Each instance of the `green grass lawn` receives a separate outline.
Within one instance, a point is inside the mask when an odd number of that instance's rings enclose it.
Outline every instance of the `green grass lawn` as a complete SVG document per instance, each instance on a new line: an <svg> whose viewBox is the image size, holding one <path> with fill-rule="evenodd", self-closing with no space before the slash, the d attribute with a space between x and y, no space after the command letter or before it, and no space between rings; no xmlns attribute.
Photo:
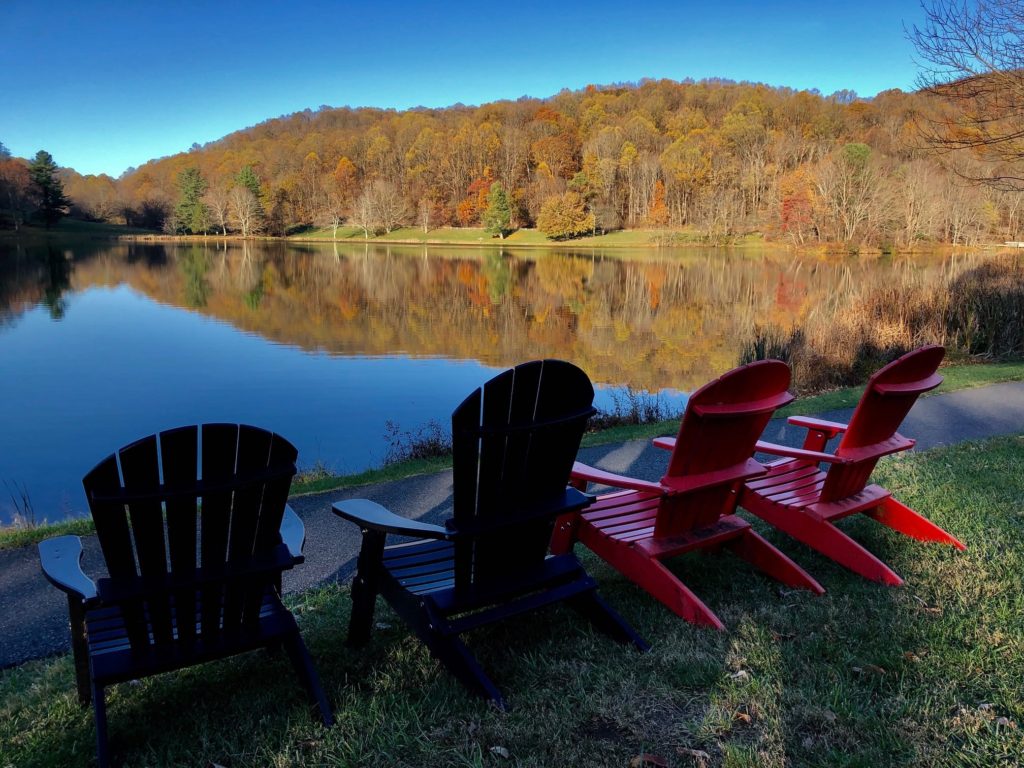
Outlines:
<svg viewBox="0 0 1024 768"><path fill-rule="evenodd" d="M660 242L667 244L669 239L676 245L701 243L699 235L690 231L632 229L616 231L601 235L562 241L550 240L544 233L534 229L519 229L502 239L492 236L480 228L444 227L423 232L422 228L404 227L383 235L370 237L369 242L406 242L448 244L499 245L526 245L580 247L646 247L655 246ZM331 228L310 229L293 235L290 239L309 240L332 240L333 234ZM336 237L338 241L363 241L367 239L363 230L355 227L339 227ZM740 239L740 244L763 244L759 237L753 236Z"/></svg>
<svg viewBox="0 0 1024 768"><path fill-rule="evenodd" d="M471 634L468 641L513 708L506 714L466 695L387 608L378 609L378 628L368 648L353 651L343 644L350 606L348 588L331 585L291 598L339 722L324 731L301 695L284 657L259 653L114 688L109 698L112 747L124 766L611 766L625 768L640 754L656 756L669 766L835 766L839 767L1020 765L1024 758L1024 590L1024 435L886 459L875 476L900 498L967 542L967 552L917 543L861 518L842 525L907 578L901 589L866 582L780 534L766 534L817 577L829 592L821 597L782 588L732 556L688 556L669 563L723 620L727 633L687 625L591 555L583 557L607 599L648 638L654 649L644 656L603 638L569 610L556 609ZM86 766L93 760L93 714L77 705L69 656L0 671L0 766Z"/></svg>

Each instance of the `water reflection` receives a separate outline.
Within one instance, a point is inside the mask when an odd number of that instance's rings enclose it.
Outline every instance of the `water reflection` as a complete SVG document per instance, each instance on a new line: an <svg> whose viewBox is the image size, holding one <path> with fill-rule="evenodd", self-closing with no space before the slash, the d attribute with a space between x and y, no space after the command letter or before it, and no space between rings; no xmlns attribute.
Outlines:
<svg viewBox="0 0 1024 768"><path fill-rule="evenodd" d="M826 315L845 300L853 285L890 280L895 272L922 281L943 279L960 264L947 261L829 261L795 257L784 251L730 254L702 249L571 253L520 249L230 243L180 245L90 244L69 249L0 245L0 414L0 479L25 485L41 515L53 519L84 510L79 478L110 449L139 436L177 424L207 420L250 421L279 431L297 443L304 464L319 460L341 471L359 470L382 460L386 419L410 429L431 419L444 420L466 393L501 368L536 357L559 357L579 363L599 385L688 391L735 364L742 341L757 324L787 327ZM0 500L0 520L9 518L10 505Z"/></svg>

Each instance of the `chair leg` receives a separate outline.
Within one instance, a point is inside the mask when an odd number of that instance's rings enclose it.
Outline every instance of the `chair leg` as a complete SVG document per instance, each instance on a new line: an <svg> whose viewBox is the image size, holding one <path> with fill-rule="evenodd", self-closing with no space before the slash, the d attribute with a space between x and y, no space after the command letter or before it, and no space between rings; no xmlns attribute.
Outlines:
<svg viewBox="0 0 1024 768"><path fill-rule="evenodd" d="M724 625L713 612L670 571L658 561L632 545L617 543L602 535L598 534L584 540L585 544L611 565L678 615L694 624L711 626L720 631L724 631ZM587 529L582 528L584 535Z"/></svg>
<svg viewBox="0 0 1024 768"><path fill-rule="evenodd" d="M866 578L892 586L903 585L903 580L883 562L831 523L814 517L807 513L783 508L769 503L762 503L755 495L742 497L741 503L744 508L806 545Z"/></svg>
<svg viewBox="0 0 1024 768"><path fill-rule="evenodd" d="M110 764L106 714L105 695L103 687L93 683L91 689L96 732L97 760L99 768L107 768Z"/></svg>
<svg viewBox="0 0 1024 768"><path fill-rule="evenodd" d="M576 536L576 531L579 521L579 514L575 511L558 517L555 521L550 547L550 551L555 555L567 554L572 551Z"/></svg>
<svg viewBox="0 0 1024 768"><path fill-rule="evenodd" d="M814 530L814 535L801 540L816 550L856 573L868 579L892 586L902 586L903 579L878 558L831 523L821 522Z"/></svg>
<svg viewBox="0 0 1024 768"><path fill-rule="evenodd" d="M960 550L965 550L966 546L956 538L939 527L915 511L891 497L883 502L878 508L865 513L882 524L917 540L936 542L950 545Z"/></svg>
<svg viewBox="0 0 1024 768"><path fill-rule="evenodd" d="M365 530L358 559L357 571L352 588L352 606L347 643L350 647L357 647L365 644L370 638L382 564L385 534L379 531Z"/></svg>
<svg viewBox="0 0 1024 768"><path fill-rule="evenodd" d="M726 544L734 553L778 581L792 587L807 589L819 595L824 594L825 590L818 582L792 560L751 529L747 529L742 536L737 537Z"/></svg>
<svg viewBox="0 0 1024 768"><path fill-rule="evenodd" d="M88 648L85 631L85 611L80 600L75 599L69 596L68 600L70 619L71 643L75 669L77 691L80 704L84 707L89 705L91 698L91 682L89 669Z"/></svg>
<svg viewBox="0 0 1024 768"><path fill-rule="evenodd" d="M605 602L595 590L580 595L570 600L569 605L592 623L599 630L618 642L633 645L642 652L650 650L649 644L615 611Z"/></svg>
<svg viewBox="0 0 1024 768"><path fill-rule="evenodd" d="M504 711L508 711L508 706L500 691L484 672L471 652L461 640L455 635L446 636L426 628L418 633L429 650L462 685L475 695L492 700L497 707Z"/></svg>
<svg viewBox="0 0 1024 768"><path fill-rule="evenodd" d="M324 726L331 727L334 723L333 713L322 688L316 671L308 651L299 633L296 631L284 639L284 646L295 670L303 685L312 703L318 707Z"/></svg>

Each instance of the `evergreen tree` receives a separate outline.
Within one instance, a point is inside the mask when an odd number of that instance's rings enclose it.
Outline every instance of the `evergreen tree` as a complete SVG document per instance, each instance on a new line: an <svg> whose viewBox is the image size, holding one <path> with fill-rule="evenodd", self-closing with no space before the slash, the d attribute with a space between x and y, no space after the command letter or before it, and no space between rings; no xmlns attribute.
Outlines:
<svg viewBox="0 0 1024 768"><path fill-rule="evenodd" d="M207 231L209 219L209 211L203 200L208 184L202 176L198 168L192 167L181 171L177 177L177 184L179 192L179 198L174 211L175 231L195 234Z"/></svg>
<svg viewBox="0 0 1024 768"><path fill-rule="evenodd" d="M52 225L58 222L61 217L67 215L71 201L64 195L63 184L57 175L58 167L49 153L41 149L29 164L29 176L34 186L38 205L37 214L43 221L47 229Z"/></svg>
<svg viewBox="0 0 1024 768"><path fill-rule="evenodd" d="M503 239L506 233L510 231L511 207L506 193L503 186L500 182L496 182L491 185L487 200L488 204L483 216L483 221L486 231L492 235L497 235Z"/></svg>
<svg viewBox="0 0 1024 768"><path fill-rule="evenodd" d="M258 199L261 198L261 179L251 165L245 165L235 177L235 183L250 190Z"/></svg>
<svg viewBox="0 0 1024 768"><path fill-rule="evenodd" d="M0 141L0 159L9 158L11 154L10 150Z"/></svg>

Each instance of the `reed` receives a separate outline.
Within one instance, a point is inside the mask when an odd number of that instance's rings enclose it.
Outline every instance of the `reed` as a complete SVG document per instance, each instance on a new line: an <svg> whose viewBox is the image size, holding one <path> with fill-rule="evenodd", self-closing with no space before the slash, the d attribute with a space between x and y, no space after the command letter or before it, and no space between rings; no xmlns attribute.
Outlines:
<svg viewBox="0 0 1024 768"><path fill-rule="evenodd" d="M952 263L939 281L923 281L917 273L909 269L890 272L885 279L851 286L845 293L847 299L812 313L798 326L786 329L776 325L756 326L741 348L740 364L770 357L788 362L794 371L794 388L805 393L861 383L875 370L904 353L929 342L946 346L950 360L1004 360L1024 356L1024 265L1018 258L1009 258L966 267Z"/></svg>

